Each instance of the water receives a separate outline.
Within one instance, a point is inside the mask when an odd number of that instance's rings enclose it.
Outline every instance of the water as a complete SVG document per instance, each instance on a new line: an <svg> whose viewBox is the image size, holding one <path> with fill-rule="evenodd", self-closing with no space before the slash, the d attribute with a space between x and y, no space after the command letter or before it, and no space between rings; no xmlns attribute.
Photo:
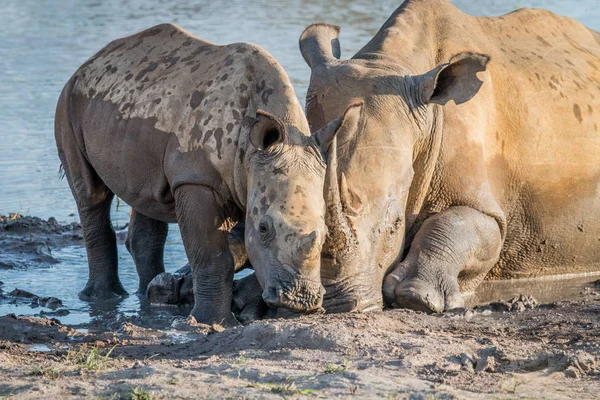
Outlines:
<svg viewBox="0 0 600 400"><path fill-rule="evenodd" d="M56 102L62 87L71 75L82 63L110 41L162 22L173 22L200 37L221 44L242 41L257 43L273 54L288 72L303 104L310 73L297 48L297 40L304 27L313 22L323 21L343 26L340 38L343 57L349 57L367 42L401 1L397 0L258 1L236 0L225 3L201 0L172 2L168 0L3 0L0 22L0 213L17 212L46 218L53 216L64 223L78 220L75 205L66 181L58 179L59 164L53 136L53 121ZM76 294L84 286L87 276L85 253L82 247L63 248L55 253L62 262L50 268L25 271L0 271L0 280L5 281L5 289L19 287L43 296L58 296L72 312L69 316L59 318L64 322L75 324L106 316L106 311L95 309L77 299ZM577 19L593 29L600 30L600 11L595 0L572 2L560 0L455 0L455 4L465 12L475 15L497 15L511 11L518 7L542 7ZM166 253L167 270L173 270L186 263L177 226L172 226ZM137 283L134 264L123 246L119 245L121 280L128 291L135 291ZM135 296L131 296L116 307L116 312L122 315L135 315L146 309ZM40 312L21 305L0 305L0 315L10 312L29 314ZM128 220L128 206L113 207L113 220L122 225Z"/></svg>

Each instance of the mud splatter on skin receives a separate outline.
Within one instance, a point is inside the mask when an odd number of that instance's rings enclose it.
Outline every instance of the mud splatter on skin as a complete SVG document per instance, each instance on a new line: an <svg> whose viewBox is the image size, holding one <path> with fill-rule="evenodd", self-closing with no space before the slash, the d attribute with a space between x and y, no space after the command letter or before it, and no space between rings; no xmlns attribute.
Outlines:
<svg viewBox="0 0 600 400"><path fill-rule="evenodd" d="M237 44L226 46L217 46L192 36L175 26L166 24L137 35L132 46L125 50L120 42L108 51L104 49L80 69L81 81L77 84L83 90L94 89L88 93L88 97L101 95L104 100L120 105L121 118L125 119L138 117L145 119L159 116L156 128L162 131L176 134L182 150L193 151L205 145L215 162L227 159L233 150L224 150L235 143L244 118L248 118L247 127L251 126L254 110L248 116L245 110L251 104L264 107L270 106L272 95L286 93L285 87L278 89L277 77L255 81L256 75L272 69L273 58L249 44ZM194 130L195 134L192 139L191 131L196 125L200 125L205 137L199 138L199 130ZM128 68L122 73L115 65L127 64ZM254 93L248 90L259 86L261 91ZM252 101L252 96L257 96L257 101ZM119 86L118 91L112 89Z"/></svg>
<svg viewBox="0 0 600 400"><path fill-rule="evenodd" d="M154 71L158 66L158 63L152 63L149 65L141 71L138 74L135 79L137 81L145 77L146 73Z"/></svg>
<svg viewBox="0 0 600 400"><path fill-rule="evenodd" d="M196 91L192 94L190 102L190 106L192 109L196 109L201 103L204 98L204 94L202 92Z"/></svg>
<svg viewBox="0 0 600 400"><path fill-rule="evenodd" d="M578 104L574 104L573 109L574 114L575 116L579 122L580 124L583 120L580 106Z"/></svg>

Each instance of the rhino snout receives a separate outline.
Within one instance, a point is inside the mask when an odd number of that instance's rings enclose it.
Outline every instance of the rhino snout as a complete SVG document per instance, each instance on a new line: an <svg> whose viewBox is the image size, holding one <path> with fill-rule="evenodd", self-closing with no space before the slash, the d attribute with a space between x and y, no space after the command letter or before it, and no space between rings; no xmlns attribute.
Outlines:
<svg viewBox="0 0 600 400"><path fill-rule="evenodd" d="M319 279L315 280L304 278L297 273L290 267L284 264L284 268L271 277L265 286L262 297L266 304L273 308L285 308L300 312L309 312L317 310L321 308L325 291Z"/></svg>

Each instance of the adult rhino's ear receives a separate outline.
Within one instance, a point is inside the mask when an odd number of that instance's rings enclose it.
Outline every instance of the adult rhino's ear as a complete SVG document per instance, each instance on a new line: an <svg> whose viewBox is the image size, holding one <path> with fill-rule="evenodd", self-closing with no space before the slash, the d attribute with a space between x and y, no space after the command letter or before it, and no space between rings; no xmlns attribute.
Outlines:
<svg viewBox="0 0 600 400"><path fill-rule="evenodd" d="M427 73L418 77L419 81L422 101L426 104L431 103L444 105L449 101L453 99L456 105L461 104L471 99L479 90L483 83L477 76L477 73L486 70L486 66L489 60L489 56L468 52L456 55L452 58L449 63L440 65Z"/></svg>
<svg viewBox="0 0 600 400"><path fill-rule="evenodd" d="M323 153L327 153L331 144L336 136L343 136L344 138L348 138L355 134L358 130L363 104L362 102L358 102L352 104L347 108L342 117L335 119L312 135Z"/></svg>
<svg viewBox="0 0 600 400"><path fill-rule="evenodd" d="M277 144L281 143L285 140L286 132L285 126L281 120L275 116L267 112L260 110L256 111L256 120L250 131L249 138L252 145L259 150L265 150Z"/></svg>
<svg viewBox="0 0 600 400"><path fill-rule="evenodd" d="M338 26L321 23L317 23L309 26L302 33L299 40L300 50L305 61L312 68L325 64L334 59L339 59L341 54L340 50L340 46L338 38L340 27Z"/></svg>

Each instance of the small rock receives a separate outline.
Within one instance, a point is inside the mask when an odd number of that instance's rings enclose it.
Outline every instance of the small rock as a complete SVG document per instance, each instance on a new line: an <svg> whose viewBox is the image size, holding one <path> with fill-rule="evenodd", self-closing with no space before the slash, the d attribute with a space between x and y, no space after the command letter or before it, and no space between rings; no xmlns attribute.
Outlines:
<svg viewBox="0 0 600 400"><path fill-rule="evenodd" d="M474 372L475 366L475 362L474 358L470 355L463 352L460 356L462 368L470 372Z"/></svg>
<svg viewBox="0 0 600 400"><path fill-rule="evenodd" d="M537 300L531 296L522 294L515 297L508 302L511 304L511 311L515 311L520 312L524 311L527 309L532 309L536 308L539 304Z"/></svg>
<svg viewBox="0 0 600 400"><path fill-rule="evenodd" d="M18 289L14 289L10 294L11 296L21 298L28 298L32 299L37 296L30 292L23 290L16 288Z"/></svg>
<svg viewBox="0 0 600 400"><path fill-rule="evenodd" d="M564 372L565 377L570 378L579 378L580 376L580 372L575 368L571 366L572 367L568 367Z"/></svg>
<svg viewBox="0 0 600 400"><path fill-rule="evenodd" d="M62 306L63 305L62 301L55 297L46 297L39 300L39 304L43 307L46 307L52 309L56 309Z"/></svg>
<svg viewBox="0 0 600 400"><path fill-rule="evenodd" d="M516 312L522 312L526 310L526 308L524 304L520 302L518 302L511 305L511 311Z"/></svg>
<svg viewBox="0 0 600 400"><path fill-rule="evenodd" d="M506 312L510 311L511 307L507 302L503 301L496 301L498 302L493 302L488 305L488 309L495 312Z"/></svg>
<svg viewBox="0 0 600 400"><path fill-rule="evenodd" d="M584 351L579 350L573 355L569 359L570 367L574 368L578 371L582 373L586 373L595 372L600 370L600 363L596 361L596 358L592 355Z"/></svg>
<svg viewBox="0 0 600 400"><path fill-rule="evenodd" d="M491 355L486 355L481 358L482 359L477 360L475 371L477 373L485 372L489 372L491 373L495 372L495 360L493 356Z"/></svg>

